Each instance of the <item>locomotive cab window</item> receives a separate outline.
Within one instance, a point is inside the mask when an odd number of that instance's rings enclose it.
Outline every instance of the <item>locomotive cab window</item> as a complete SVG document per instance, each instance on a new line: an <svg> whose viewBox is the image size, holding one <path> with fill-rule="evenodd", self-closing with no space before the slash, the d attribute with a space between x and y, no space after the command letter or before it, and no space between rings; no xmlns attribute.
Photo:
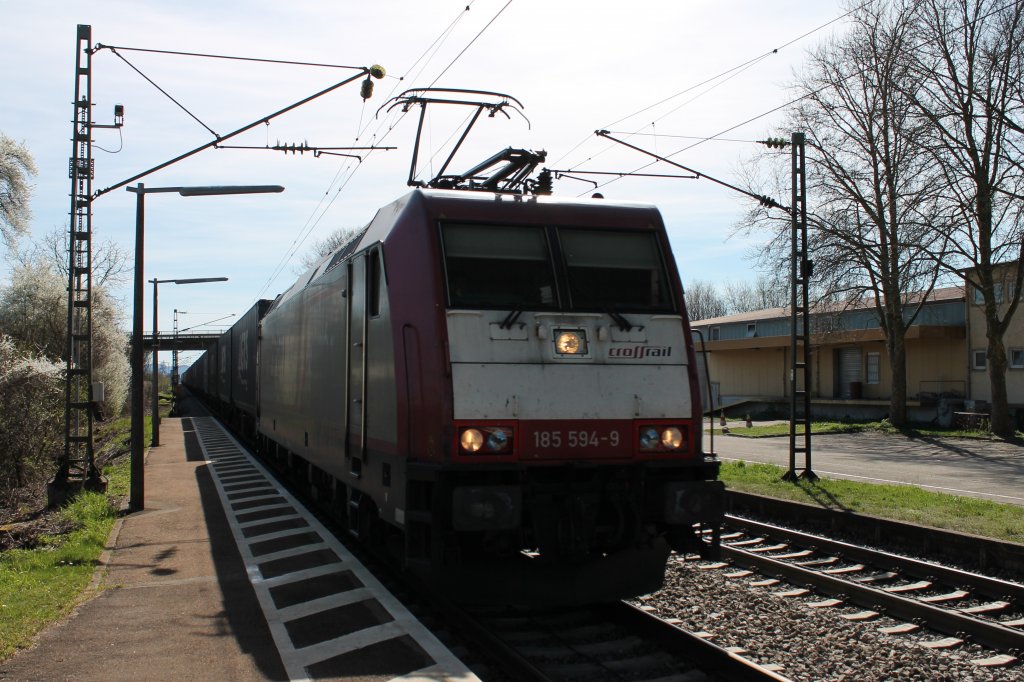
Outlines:
<svg viewBox="0 0 1024 682"><path fill-rule="evenodd" d="M367 284L369 311L370 317L379 317L381 310L381 269L379 249L375 248L368 253L367 258Z"/></svg>
<svg viewBox="0 0 1024 682"><path fill-rule="evenodd" d="M567 273L572 308L578 310L606 310L667 312L672 310L668 279L654 233L575 229L559 229L560 240Z"/></svg>
<svg viewBox="0 0 1024 682"><path fill-rule="evenodd" d="M544 227L511 227L507 226L446 224L442 226L449 305L455 307L552 309L557 305L555 278Z"/></svg>

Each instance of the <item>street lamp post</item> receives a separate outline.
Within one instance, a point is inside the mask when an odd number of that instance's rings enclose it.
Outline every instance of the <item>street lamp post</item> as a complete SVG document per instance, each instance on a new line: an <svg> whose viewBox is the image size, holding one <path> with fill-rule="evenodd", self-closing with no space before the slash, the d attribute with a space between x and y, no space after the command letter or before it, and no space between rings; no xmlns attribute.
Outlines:
<svg viewBox="0 0 1024 682"><path fill-rule="evenodd" d="M172 372L171 376L172 390L179 384L178 340L178 320L179 314L183 315L188 313L185 311L180 311L175 307L174 312L173 328L174 346L172 353Z"/></svg>
<svg viewBox="0 0 1024 682"><path fill-rule="evenodd" d="M136 186L125 188L137 196L136 214L132 347L131 358L132 374L131 397L131 477L129 507L132 512L144 509L144 441L143 426L144 420L143 371L143 304L144 278L144 201L146 194L175 192L182 196L200 196L281 192L285 189L278 185L242 186L161 187L146 188L142 182Z"/></svg>
<svg viewBox="0 0 1024 682"><path fill-rule="evenodd" d="M153 384L152 399L152 433L151 446L156 447L160 445L159 428L160 424L159 405L159 370L158 357L159 347L158 324L158 283L172 283L176 285L228 281L228 277L210 277L208 278L171 279L153 279L148 281L154 285L153 297L152 361L152 380ZM177 326L177 319L175 315L175 331Z"/></svg>

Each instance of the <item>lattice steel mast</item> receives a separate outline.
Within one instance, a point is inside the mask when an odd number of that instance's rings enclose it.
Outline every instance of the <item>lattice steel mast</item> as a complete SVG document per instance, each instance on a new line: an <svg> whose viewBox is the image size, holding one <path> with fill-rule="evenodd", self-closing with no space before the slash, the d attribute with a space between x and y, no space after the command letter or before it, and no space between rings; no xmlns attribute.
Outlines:
<svg viewBox="0 0 1024 682"><path fill-rule="evenodd" d="M791 137L792 160L791 257L791 337L790 350L791 364L790 383L789 468L784 480L795 480L799 477L818 480L811 467L811 368L809 283L812 272L812 262L808 257L808 237L807 224L805 134L795 131ZM798 477L796 460L799 453L804 454L804 467ZM798 432L798 426L802 426L802 433Z"/></svg>
<svg viewBox="0 0 1024 682"><path fill-rule="evenodd" d="M102 388L93 386L92 377L92 188L94 165L92 157L91 26L79 25L77 31L72 143L69 171L71 182L71 201L68 248L68 278L65 403L65 450L56 476L50 487L50 502L55 503L65 498L70 487L105 488L105 483L95 466L93 428L96 401L102 400Z"/></svg>

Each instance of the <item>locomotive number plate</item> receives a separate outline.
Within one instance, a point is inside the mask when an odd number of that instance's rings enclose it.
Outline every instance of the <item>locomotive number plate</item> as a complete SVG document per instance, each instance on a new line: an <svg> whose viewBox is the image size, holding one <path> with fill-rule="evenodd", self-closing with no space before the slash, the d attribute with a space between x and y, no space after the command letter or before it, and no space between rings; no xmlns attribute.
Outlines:
<svg viewBox="0 0 1024 682"><path fill-rule="evenodd" d="M522 459L567 460L617 458L627 458L632 456L633 450L632 422L628 420L547 420L520 422L520 450Z"/></svg>

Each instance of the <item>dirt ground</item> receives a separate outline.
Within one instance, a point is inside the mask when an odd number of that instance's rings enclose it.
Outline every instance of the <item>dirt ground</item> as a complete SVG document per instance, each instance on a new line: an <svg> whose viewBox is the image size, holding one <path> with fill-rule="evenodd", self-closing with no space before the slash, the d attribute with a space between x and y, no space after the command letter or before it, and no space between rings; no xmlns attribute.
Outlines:
<svg viewBox="0 0 1024 682"><path fill-rule="evenodd" d="M54 472L17 491L17 495L0 506L0 552L15 549L32 549L39 546L44 536L60 535L74 530L74 525L62 517L60 509L48 506L47 483L53 478ZM102 428L97 430L97 438L94 449L97 466L101 469L118 458L129 456L128 442L106 432Z"/></svg>

